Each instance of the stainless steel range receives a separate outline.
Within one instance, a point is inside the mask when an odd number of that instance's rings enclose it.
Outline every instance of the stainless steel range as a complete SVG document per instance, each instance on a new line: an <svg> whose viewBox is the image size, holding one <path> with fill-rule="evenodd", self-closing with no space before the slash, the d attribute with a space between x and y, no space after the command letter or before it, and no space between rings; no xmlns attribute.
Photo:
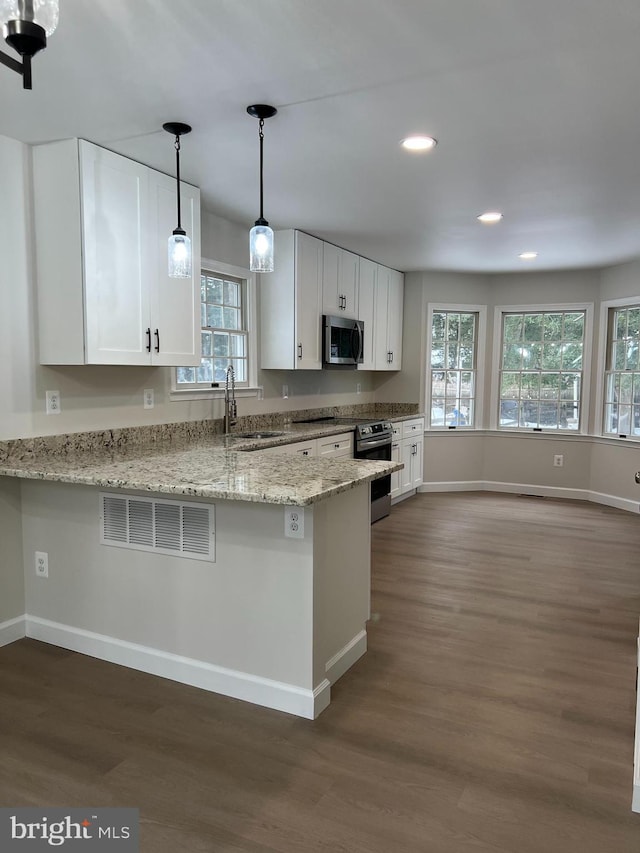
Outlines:
<svg viewBox="0 0 640 853"><path fill-rule="evenodd" d="M381 421L358 424L355 429L354 458L362 459L391 461L392 433L392 426L390 422ZM389 514L391 505L390 491L391 487L391 478L389 474L371 482L371 524Z"/></svg>
<svg viewBox="0 0 640 853"><path fill-rule="evenodd" d="M354 458L387 461L391 461L392 431L392 426L390 422L377 420L370 418L322 416L300 421L298 423L349 425L355 425L354 448ZM372 523L389 514L391 503L390 493L391 485L391 476L387 475L371 482L371 519Z"/></svg>

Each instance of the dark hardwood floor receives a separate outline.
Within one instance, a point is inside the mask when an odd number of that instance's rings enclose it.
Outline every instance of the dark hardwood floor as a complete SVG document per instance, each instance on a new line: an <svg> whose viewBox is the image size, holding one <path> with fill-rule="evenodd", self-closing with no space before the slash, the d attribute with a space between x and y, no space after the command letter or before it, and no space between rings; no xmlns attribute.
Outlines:
<svg viewBox="0 0 640 853"><path fill-rule="evenodd" d="M142 853L242 851L300 853L640 853L640 816L631 812L636 643L640 610L640 519L634 515L592 504L492 494L421 495L406 501L373 528L373 619L369 626L369 651L333 688L331 706L313 723L159 679L29 640L0 649L0 805L123 806L140 807Z"/></svg>

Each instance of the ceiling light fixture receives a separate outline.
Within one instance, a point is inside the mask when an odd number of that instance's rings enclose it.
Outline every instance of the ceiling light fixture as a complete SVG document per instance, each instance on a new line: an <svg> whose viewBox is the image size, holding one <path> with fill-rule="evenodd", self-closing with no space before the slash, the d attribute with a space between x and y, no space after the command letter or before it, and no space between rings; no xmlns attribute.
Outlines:
<svg viewBox="0 0 640 853"><path fill-rule="evenodd" d="M181 224L180 172L180 136L191 132L192 128L187 124L176 122L163 123L163 129L175 136L176 165L177 225L168 240L168 275L173 278L191 278L192 272L192 259L191 242Z"/></svg>
<svg viewBox="0 0 640 853"><path fill-rule="evenodd" d="M0 51L0 63L23 76L23 89L32 89L31 59L38 52L46 47L47 39L54 31L58 23L59 9L59 0L0 0L0 22L4 39L22 58L22 62Z"/></svg>
<svg viewBox="0 0 640 853"><path fill-rule="evenodd" d="M260 171L260 215L250 233L250 269L253 272L263 273L274 272L274 234L263 214L263 144L264 136L263 129L265 119L272 117L277 113L277 109L273 106L261 104L247 106L247 113L253 117L259 119Z"/></svg>
<svg viewBox="0 0 640 853"><path fill-rule="evenodd" d="M415 135L401 140L400 144L406 149L412 151L425 151L433 149L437 144L437 140L429 136Z"/></svg>
<svg viewBox="0 0 640 853"><path fill-rule="evenodd" d="M503 213L496 211L490 211L483 213L476 218L483 224L495 224L503 219Z"/></svg>
<svg viewBox="0 0 640 853"><path fill-rule="evenodd" d="M537 252L529 251L528 251L520 254L519 253L519 258L523 260L533 260L537 258L538 254Z"/></svg>

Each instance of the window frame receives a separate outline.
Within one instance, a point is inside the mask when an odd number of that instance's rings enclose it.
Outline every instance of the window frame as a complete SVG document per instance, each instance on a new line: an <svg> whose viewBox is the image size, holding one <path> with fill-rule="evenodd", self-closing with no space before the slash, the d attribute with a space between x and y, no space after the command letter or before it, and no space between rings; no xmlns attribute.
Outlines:
<svg viewBox="0 0 640 853"><path fill-rule="evenodd" d="M487 317L487 305L447 303L428 303L427 308L425 366L425 431L438 432L477 431L483 429L483 422L485 387L485 364ZM447 424L431 426L431 358L432 344L433 314L438 312L461 313L473 313L478 314L476 342L475 394L474 425L451 426Z"/></svg>
<svg viewBox="0 0 640 853"><path fill-rule="evenodd" d="M513 433L522 435L543 433L548 435L561 436L589 435L592 349L593 345L593 303L579 302L581 303L548 303L501 305L494 307L492 368L491 372L490 413L490 429L502 434ZM575 312L585 312L583 360L580 399L580 420L579 429L575 430L541 427L499 426L500 376L503 339L503 315L508 314Z"/></svg>
<svg viewBox="0 0 640 853"><path fill-rule="evenodd" d="M620 441L636 443L640 442L640 435L627 434L622 438L622 434L605 432L605 395L606 379L609 344L609 313L615 309L636 307L640 306L640 294L603 301L600 304L598 343L598 365L595 395L595 410L599 426L595 434L610 441Z"/></svg>
<svg viewBox="0 0 640 853"><path fill-rule="evenodd" d="M245 313L247 328L247 384L236 386L236 397L251 396L261 397L263 390L258 383L257 321L258 323L257 304L257 275L245 268L220 262L206 258L201 258L200 273L213 273L242 280L245 297ZM224 396L223 382L217 387L181 387L177 381L177 370L175 366L172 370L172 386L169 400L190 400L218 398ZM198 311L200 312L201 301L198 301Z"/></svg>

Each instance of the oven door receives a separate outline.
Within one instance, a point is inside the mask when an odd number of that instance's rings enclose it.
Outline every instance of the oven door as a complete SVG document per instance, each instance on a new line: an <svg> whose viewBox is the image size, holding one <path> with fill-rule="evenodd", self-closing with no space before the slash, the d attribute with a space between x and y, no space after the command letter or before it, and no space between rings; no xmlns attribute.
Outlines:
<svg viewBox="0 0 640 853"><path fill-rule="evenodd" d="M378 438L363 439L356 442L354 457L359 459L391 461L391 452L392 438L390 435ZM387 475L371 482L371 498L372 502L388 495L389 495L391 487L391 476Z"/></svg>

